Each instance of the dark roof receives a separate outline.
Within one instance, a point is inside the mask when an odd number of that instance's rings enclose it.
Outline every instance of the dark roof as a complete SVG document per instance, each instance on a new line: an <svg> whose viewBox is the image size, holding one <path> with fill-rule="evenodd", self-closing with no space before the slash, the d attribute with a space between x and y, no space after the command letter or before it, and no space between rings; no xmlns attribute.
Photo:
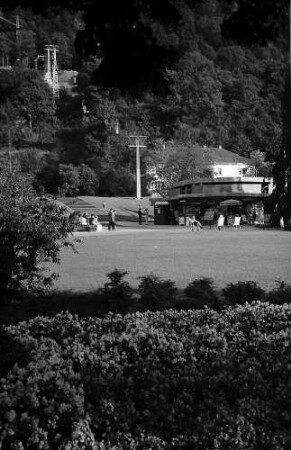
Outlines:
<svg viewBox="0 0 291 450"><path fill-rule="evenodd" d="M244 164L251 165L251 161L250 159L225 149L221 147L203 147L203 150L207 156L208 154L212 162L212 164L229 164L240 163Z"/></svg>
<svg viewBox="0 0 291 450"><path fill-rule="evenodd" d="M218 177L216 178L198 178L185 180L177 182L171 184L170 189L172 189L183 186L191 184L226 184L224 183L230 184L234 183L247 184L260 184L264 181L264 177ZM270 183L270 179L266 178L265 181L266 183Z"/></svg>

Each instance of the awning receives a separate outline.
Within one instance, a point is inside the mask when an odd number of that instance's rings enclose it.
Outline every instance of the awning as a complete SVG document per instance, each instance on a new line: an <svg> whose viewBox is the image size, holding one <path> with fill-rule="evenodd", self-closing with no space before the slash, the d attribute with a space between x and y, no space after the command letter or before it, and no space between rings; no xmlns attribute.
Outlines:
<svg viewBox="0 0 291 450"><path fill-rule="evenodd" d="M220 206L241 206L244 204L240 201L235 199L228 199L226 200L225 200L221 202L220 201Z"/></svg>

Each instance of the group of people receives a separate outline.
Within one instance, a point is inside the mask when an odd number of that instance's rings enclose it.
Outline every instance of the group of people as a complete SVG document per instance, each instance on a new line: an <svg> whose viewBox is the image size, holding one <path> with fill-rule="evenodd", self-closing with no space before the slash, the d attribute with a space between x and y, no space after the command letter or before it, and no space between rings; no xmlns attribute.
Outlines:
<svg viewBox="0 0 291 450"><path fill-rule="evenodd" d="M191 216L193 217L189 217L188 221L190 228L192 232L195 230L198 232L201 231L202 227L202 226L201 222L197 219L195 215ZM219 230L223 229L224 221L224 217L221 213L220 215L215 217L215 221L214 223L216 228Z"/></svg>
<svg viewBox="0 0 291 450"><path fill-rule="evenodd" d="M144 215L145 219L145 225L149 225L149 212L148 208L145 208L144 212L143 213L141 207L139 207L138 211L139 225L142 225L142 218Z"/></svg>
<svg viewBox="0 0 291 450"><path fill-rule="evenodd" d="M102 229L102 225L99 221L98 216L93 214L90 215L85 212L82 215L81 212L78 216L78 221L79 225L84 226L96 226L98 230Z"/></svg>

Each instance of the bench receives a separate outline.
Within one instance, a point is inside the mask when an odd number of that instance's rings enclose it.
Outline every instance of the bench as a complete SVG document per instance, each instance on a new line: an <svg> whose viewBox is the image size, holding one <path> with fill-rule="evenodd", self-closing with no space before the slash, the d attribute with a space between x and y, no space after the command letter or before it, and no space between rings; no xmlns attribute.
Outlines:
<svg viewBox="0 0 291 450"><path fill-rule="evenodd" d="M97 225L77 225L76 227L75 225L73 230L74 232L76 231L81 232L90 231L88 232L93 231L97 231Z"/></svg>

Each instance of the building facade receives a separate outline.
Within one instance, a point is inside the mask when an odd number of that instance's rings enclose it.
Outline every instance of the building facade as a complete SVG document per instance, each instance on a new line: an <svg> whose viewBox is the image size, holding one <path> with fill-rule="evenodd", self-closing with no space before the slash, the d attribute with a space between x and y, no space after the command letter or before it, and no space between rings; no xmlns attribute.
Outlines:
<svg viewBox="0 0 291 450"><path fill-rule="evenodd" d="M186 224L187 217L196 216L206 223L218 214L222 214L231 219L238 213L242 217L243 221L250 222L254 221L259 223L264 221L264 214L268 212L270 196L273 190L273 179L254 176L255 171L250 160L221 148L215 149L209 149L213 154L213 178L207 178L192 180L186 180L173 184L170 188L166 198L151 198L155 208L155 224Z"/></svg>

